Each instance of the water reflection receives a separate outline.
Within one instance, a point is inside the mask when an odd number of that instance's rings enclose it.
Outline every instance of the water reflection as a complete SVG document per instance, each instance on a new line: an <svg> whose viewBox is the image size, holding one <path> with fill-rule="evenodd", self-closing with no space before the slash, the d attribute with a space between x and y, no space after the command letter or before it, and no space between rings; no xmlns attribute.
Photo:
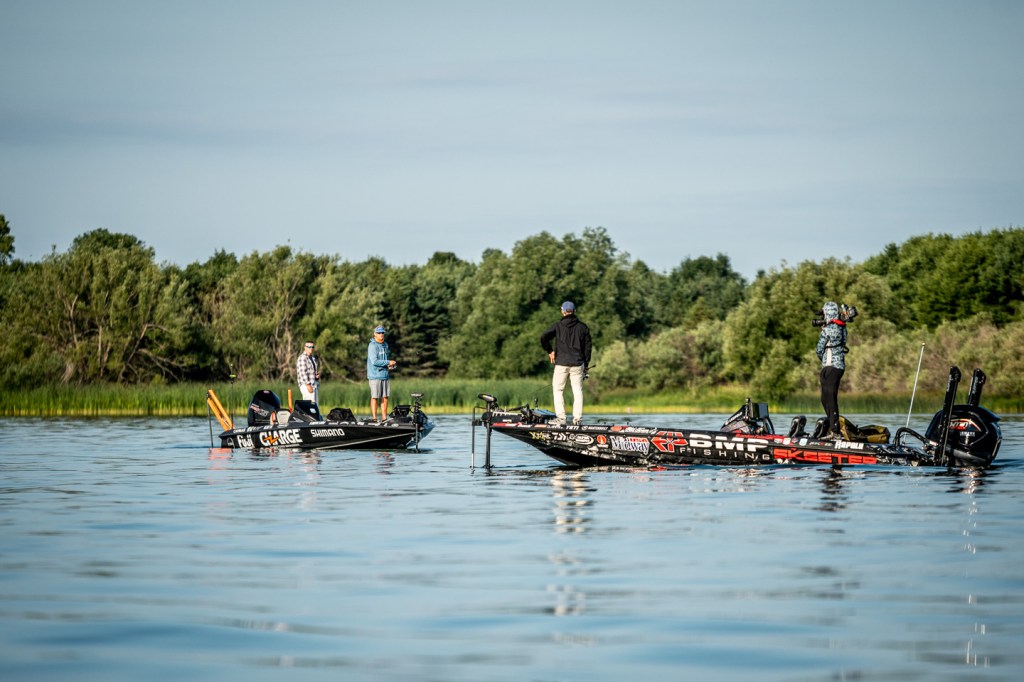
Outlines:
<svg viewBox="0 0 1024 682"><path fill-rule="evenodd" d="M554 471L549 478L553 500L553 521L555 534L583 534L588 530L593 502L591 495L596 491L589 484L589 474L580 470L566 469ZM557 581L547 585L547 593L553 597L550 613L556 616L570 616L581 615L586 611L587 593L573 583L573 579L585 572L584 559L569 551L563 551L549 556Z"/></svg>
<svg viewBox="0 0 1024 682"><path fill-rule="evenodd" d="M554 501L554 525L557 533L582 533L586 531L588 522L587 507L592 504L587 494L594 490L587 485L588 480L586 472L575 470L563 470L554 472L550 479Z"/></svg>
<svg viewBox="0 0 1024 682"><path fill-rule="evenodd" d="M849 497L848 492L843 488L844 478L843 470L839 467L831 467L823 480L822 499L821 505L817 507L818 510L828 512L837 512L846 508Z"/></svg>
<svg viewBox="0 0 1024 682"><path fill-rule="evenodd" d="M393 453L385 452L374 452L374 468L376 473L386 475L393 473L392 470L395 464L395 457Z"/></svg>
<svg viewBox="0 0 1024 682"><path fill-rule="evenodd" d="M568 582L570 578L581 573L583 561L577 557L567 554L557 554L550 557L551 563L555 568L555 572L560 584L548 584L547 589L548 594L553 596L554 602L550 609L551 615L562 617L581 615L586 612L587 598L587 592Z"/></svg>
<svg viewBox="0 0 1024 682"><path fill-rule="evenodd" d="M961 469L948 471L951 481L948 491L952 493L973 494L980 491L985 484L987 478L992 470Z"/></svg>

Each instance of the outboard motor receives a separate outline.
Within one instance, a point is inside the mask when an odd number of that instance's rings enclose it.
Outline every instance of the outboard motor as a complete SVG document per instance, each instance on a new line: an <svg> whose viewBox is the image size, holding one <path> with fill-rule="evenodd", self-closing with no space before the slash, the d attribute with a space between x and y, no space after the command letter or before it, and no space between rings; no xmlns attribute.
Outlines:
<svg viewBox="0 0 1024 682"><path fill-rule="evenodd" d="M250 402L247 420L248 426L262 426L271 424L271 419L281 408L280 398L272 391L265 389L256 392Z"/></svg>
<svg viewBox="0 0 1024 682"><path fill-rule="evenodd" d="M987 466L995 457L1001 443L1001 430L999 424L999 417L980 405L981 386L985 383L985 374L979 369L975 370L967 404L955 404L955 394L961 376L959 368L951 367L943 409L935 414L924 437L938 446L938 454L950 465Z"/></svg>

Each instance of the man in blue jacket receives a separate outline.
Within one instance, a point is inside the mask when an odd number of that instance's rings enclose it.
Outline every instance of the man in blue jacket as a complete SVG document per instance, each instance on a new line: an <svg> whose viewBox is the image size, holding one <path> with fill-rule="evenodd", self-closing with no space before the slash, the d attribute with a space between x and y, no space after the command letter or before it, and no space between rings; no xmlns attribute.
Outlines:
<svg viewBox="0 0 1024 682"><path fill-rule="evenodd" d="M573 302L565 301L561 307L561 319L542 333L540 340L541 345L548 354L550 362L555 365L552 382L554 405L557 418L560 423L565 423L566 417L564 398L564 390L567 379L571 385L573 394L573 422L578 425L582 422L583 410L583 381L587 374L591 360L592 346L589 328L575 316L576 308Z"/></svg>
<svg viewBox="0 0 1024 682"><path fill-rule="evenodd" d="M387 330L382 326L377 326L374 330L373 338L369 343L367 353L367 373L370 389L370 397L371 418L376 421L377 417L378 401L380 402L382 420L387 418L390 370L394 368L397 363L389 358L389 348L384 339Z"/></svg>

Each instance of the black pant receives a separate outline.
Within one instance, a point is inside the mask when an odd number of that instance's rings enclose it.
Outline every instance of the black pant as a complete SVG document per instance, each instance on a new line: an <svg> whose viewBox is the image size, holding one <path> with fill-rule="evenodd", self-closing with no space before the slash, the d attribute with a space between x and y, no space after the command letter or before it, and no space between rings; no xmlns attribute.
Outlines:
<svg viewBox="0 0 1024 682"><path fill-rule="evenodd" d="M820 372L821 400L829 425L829 433L840 433L838 396L839 384L845 370L826 365Z"/></svg>

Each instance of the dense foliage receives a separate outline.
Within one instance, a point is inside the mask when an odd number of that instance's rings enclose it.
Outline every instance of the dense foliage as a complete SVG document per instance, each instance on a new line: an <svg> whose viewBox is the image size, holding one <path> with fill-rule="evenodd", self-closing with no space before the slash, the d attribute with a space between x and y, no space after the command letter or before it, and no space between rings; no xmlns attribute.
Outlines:
<svg viewBox="0 0 1024 682"><path fill-rule="evenodd" d="M922 342L927 348L921 379L940 385L950 364L985 368L998 395L1019 395L1024 387L1024 364L1016 350L1024 339L1024 269L1024 228L1011 228L961 236L928 235L891 245L862 264L830 259L771 268L749 283L733 270L726 255L688 257L668 273L660 273L618 251L605 230L599 227L558 238L545 232L523 239L508 253L488 249L477 264L441 251L421 265L392 266L377 257L358 263L295 251L284 246L239 257L223 252L183 268L156 262L153 250L133 236L97 229L79 236L65 253L52 252L38 262L18 261L11 224L0 214L0 303L9 330L0 340L0 372L7 387L108 383L143 384L220 380L232 374L245 381L290 381L303 340L316 340L326 376L334 381L361 381L365 376L365 350L373 325L386 324L402 377L447 377L471 380L543 376L549 369L537 337L557 318L560 301L573 299L593 333L595 353L591 390L645 389L689 391L741 382L773 400L816 387L814 314L827 299L855 305L862 314L850 325L850 368L844 380L848 389L869 393L906 392L913 381Z"/></svg>

